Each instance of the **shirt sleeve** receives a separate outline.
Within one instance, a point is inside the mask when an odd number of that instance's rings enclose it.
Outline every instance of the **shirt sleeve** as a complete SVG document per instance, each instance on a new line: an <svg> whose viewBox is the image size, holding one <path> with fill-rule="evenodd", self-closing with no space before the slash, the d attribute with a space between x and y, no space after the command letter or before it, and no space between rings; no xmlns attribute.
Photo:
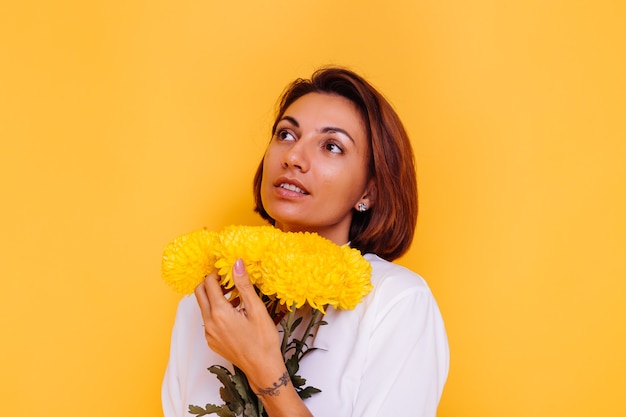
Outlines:
<svg viewBox="0 0 626 417"><path fill-rule="evenodd" d="M177 311L171 339L170 355L162 385L162 409L165 417L189 417L189 405L203 406L208 403L221 404L220 389L221 385L215 375L208 371L209 366L218 365L231 369L231 364L208 347L205 336L201 312L194 294L181 298Z"/></svg>
<svg viewBox="0 0 626 417"><path fill-rule="evenodd" d="M399 294L377 315L377 319L372 329L359 389L355 403L353 417L378 417L399 415L421 417L434 417L449 369L449 349L444 325L437 304L428 288L413 288Z"/></svg>
<svg viewBox="0 0 626 417"><path fill-rule="evenodd" d="M165 417L182 417L187 414L184 409L183 398L184 386L186 378L185 370L188 367L180 361L186 357L182 353L185 349L185 344L188 344L189 323L194 300L192 296L181 299L179 303L173 328L171 337L170 354L162 385L162 404L163 412Z"/></svg>

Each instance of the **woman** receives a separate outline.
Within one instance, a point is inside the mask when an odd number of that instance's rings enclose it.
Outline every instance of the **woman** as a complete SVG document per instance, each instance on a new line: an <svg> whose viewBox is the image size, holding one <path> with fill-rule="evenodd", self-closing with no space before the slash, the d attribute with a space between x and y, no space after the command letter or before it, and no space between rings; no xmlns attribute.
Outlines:
<svg viewBox="0 0 626 417"><path fill-rule="evenodd" d="M311 385L322 391L302 402L289 380L281 354L276 327L250 283L242 262L236 263L232 273L246 309L236 309L223 296L214 274L195 289L195 297L186 297L180 303L173 332L171 354L163 385L163 404L165 416L188 416L188 405L222 404L217 377L207 371L208 366L234 364L243 371L271 417L290 416L434 416L448 372L449 354L445 328L435 300L423 279L414 273L391 262L407 250L412 240L417 216L417 192L412 150L404 128L390 104L365 80L351 71L340 68L327 68L315 72L310 80L297 79L283 94L269 144L254 179L256 212L282 231L313 231L339 245L348 243L361 251L372 266L372 290L354 310L340 311L329 307L325 319L329 324L320 327L313 342L315 349L302 360L299 373Z"/></svg>

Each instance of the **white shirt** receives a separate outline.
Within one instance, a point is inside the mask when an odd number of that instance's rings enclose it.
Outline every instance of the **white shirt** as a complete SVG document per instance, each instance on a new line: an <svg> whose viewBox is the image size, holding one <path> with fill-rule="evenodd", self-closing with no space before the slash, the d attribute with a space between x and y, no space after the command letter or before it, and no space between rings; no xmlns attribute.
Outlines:
<svg viewBox="0 0 626 417"><path fill-rule="evenodd" d="M307 380L306 386L312 386L323 391L305 400L306 405L315 417L380 417L397 416L434 417L449 370L449 350L444 324L437 305L425 281L418 275L407 269L368 253L365 257L372 265L372 283L375 287L354 310L336 310L329 307L324 319L328 324L320 327L312 345L316 349L302 359L298 374ZM232 370L232 366L208 348L205 338L201 314L194 295L181 299L173 329L170 356L162 387L162 402L165 417L188 417L188 405L224 404L219 395L220 384L215 375L206 369L213 365L222 365Z"/></svg>

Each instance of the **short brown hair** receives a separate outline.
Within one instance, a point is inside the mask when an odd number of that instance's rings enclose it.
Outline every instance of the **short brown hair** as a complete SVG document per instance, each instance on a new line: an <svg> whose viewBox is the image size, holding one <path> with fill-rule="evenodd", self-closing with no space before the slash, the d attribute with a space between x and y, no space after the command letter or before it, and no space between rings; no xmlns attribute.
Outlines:
<svg viewBox="0 0 626 417"><path fill-rule="evenodd" d="M272 131L273 136L277 124L291 104L304 95L315 92L342 96L355 104L365 121L370 148L369 176L374 179L375 189L373 207L365 212L355 211L349 233L350 245L364 253L373 253L389 261L396 259L407 251L412 241L415 229L418 209L417 186L413 152L408 136L398 116L388 101L371 85L364 79L348 69L336 67L318 69L310 79L297 79L288 86L281 97ZM261 187L263 164L262 160L255 175L253 185L256 206L254 210L271 223L276 223L264 209L261 199Z"/></svg>

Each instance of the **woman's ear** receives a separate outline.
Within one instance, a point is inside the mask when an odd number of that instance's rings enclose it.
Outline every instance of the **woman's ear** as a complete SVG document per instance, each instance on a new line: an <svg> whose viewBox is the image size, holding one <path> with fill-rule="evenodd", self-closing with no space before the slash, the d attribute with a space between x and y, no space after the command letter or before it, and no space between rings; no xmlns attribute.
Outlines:
<svg viewBox="0 0 626 417"><path fill-rule="evenodd" d="M356 202L355 209L360 212L367 211L375 205L376 195L376 186L374 180L370 179L367 184L365 188L364 192L361 198Z"/></svg>

